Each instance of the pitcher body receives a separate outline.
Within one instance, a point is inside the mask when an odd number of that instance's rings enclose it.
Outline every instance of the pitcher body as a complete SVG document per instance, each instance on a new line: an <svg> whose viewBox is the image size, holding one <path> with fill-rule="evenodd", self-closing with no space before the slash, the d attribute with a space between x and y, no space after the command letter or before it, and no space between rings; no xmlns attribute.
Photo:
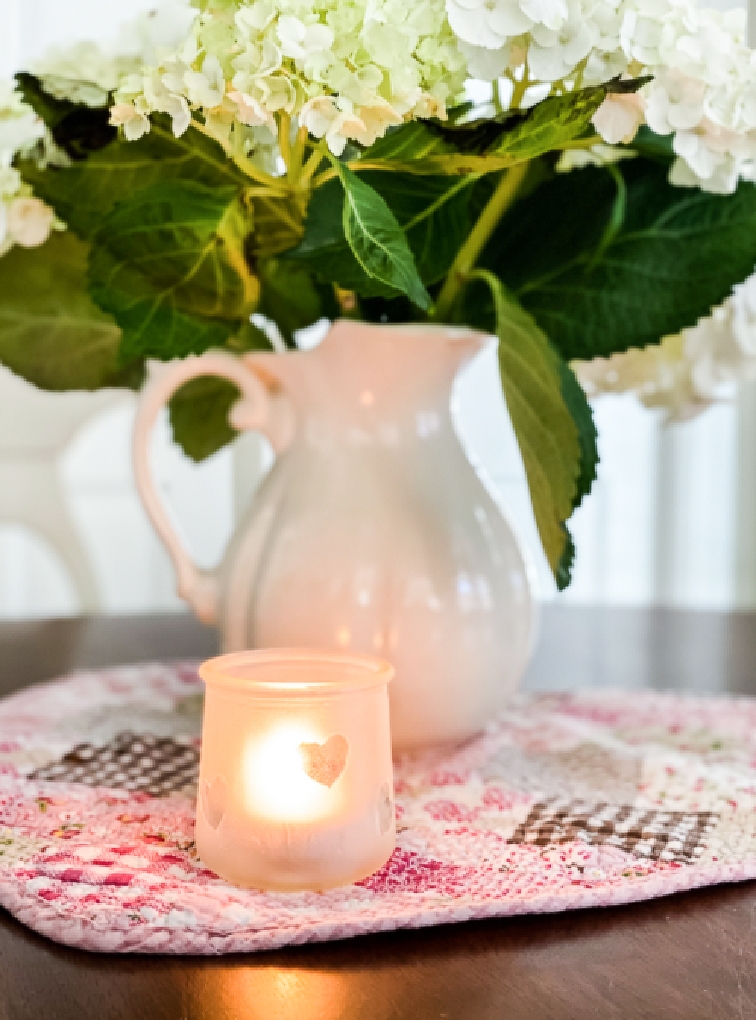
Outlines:
<svg viewBox="0 0 756 1020"><path fill-rule="evenodd" d="M195 608L220 622L224 649L306 646L367 652L387 658L397 670L391 693L392 735L397 749L464 739L479 731L503 707L522 676L530 651L533 611L526 566L508 523L469 463L453 427L450 400L455 375L490 339L471 332L430 327L383 327L341 321L314 351L251 355L244 371L254 372L279 406L268 414L280 452L236 533L216 577L197 579ZM236 422L265 429L255 392L237 408Z"/></svg>

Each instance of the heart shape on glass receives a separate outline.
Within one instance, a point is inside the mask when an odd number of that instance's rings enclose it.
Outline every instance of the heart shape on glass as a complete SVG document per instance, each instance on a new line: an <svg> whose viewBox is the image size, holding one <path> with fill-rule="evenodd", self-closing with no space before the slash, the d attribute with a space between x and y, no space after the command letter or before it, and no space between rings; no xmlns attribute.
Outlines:
<svg viewBox="0 0 756 1020"><path fill-rule="evenodd" d="M344 770L348 751L348 741L341 735L332 735L323 744L313 743L300 743L299 748L303 770L311 778L320 784L330 788L340 776Z"/></svg>
<svg viewBox="0 0 756 1020"><path fill-rule="evenodd" d="M214 780L212 784L204 783L202 793L202 804L204 815L211 828L217 829L224 815L226 806L228 789L226 779L220 774Z"/></svg>

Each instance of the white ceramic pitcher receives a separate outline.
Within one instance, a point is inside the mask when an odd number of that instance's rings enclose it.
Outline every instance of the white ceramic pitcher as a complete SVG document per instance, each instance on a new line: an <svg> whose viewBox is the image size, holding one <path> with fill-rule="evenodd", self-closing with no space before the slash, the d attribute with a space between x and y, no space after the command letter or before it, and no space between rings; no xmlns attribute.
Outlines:
<svg viewBox="0 0 756 1020"><path fill-rule="evenodd" d="M530 653L533 607L524 560L508 524L469 463L453 427L450 404L454 378L462 366L494 339L466 330L427 326L381 326L342 320L335 324L317 349L279 354L254 352L239 358L220 352L154 367L142 397L135 429L135 475L144 504L176 567L179 593L203 621L220 624L225 651L259 647L311 646L368 652L390 659L397 671L390 695L394 746L404 748L465 738L479 731L505 703L521 677ZM216 572L198 570L182 547L157 494L149 469L148 440L159 411L181 385L199 375L219 375L237 384L243 395L231 412L234 427L264 432L278 456Z"/></svg>

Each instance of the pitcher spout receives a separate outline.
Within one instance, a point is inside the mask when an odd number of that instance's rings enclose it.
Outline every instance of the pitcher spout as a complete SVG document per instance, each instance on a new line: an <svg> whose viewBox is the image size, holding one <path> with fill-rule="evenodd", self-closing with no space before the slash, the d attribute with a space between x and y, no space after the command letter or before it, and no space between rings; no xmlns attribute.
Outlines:
<svg viewBox="0 0 756 1020"><path fill-rule="evenodd" d="M460 369L467 364L483 351L498 344L498 338L491 334L486 334L463 328L445 327L444 329L452 355L456 360L457 368Z"/></svg>

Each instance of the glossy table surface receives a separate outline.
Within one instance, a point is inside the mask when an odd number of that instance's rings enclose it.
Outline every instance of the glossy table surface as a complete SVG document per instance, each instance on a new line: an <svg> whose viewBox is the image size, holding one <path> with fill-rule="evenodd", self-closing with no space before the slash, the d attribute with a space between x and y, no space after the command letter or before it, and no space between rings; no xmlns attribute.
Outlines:
<svg viewBox="0 0 756 1020"><path fill-rule="evenodd" d="M58 946L30 932L0 910L0 1020L314 1020L587 1020L700 1020L756 1018L756 882L708 889L632 906L499 920L380 935L259 955L212 959L96 956ZM558 607L545 611L540 646L525 683L530 689L567 689L580 686L650 687L756 694L756 615ZM184 616L60 621L0 625L0 695L75 668L163 658L207 656L215 650L215 635Z"/></svg>

